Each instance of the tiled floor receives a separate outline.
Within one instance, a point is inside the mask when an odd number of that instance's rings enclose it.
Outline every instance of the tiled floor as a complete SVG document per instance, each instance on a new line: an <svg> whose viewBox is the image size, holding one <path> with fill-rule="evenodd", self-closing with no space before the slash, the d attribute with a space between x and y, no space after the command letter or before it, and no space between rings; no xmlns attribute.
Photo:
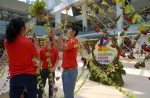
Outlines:
<svg viewBox="0 0 150 98"><path fill-rule="evenodd" d="M148 63L146 67L147 68L141 69L136 69L133 67L134 63L130 62L131 63L124 62L126 72L127 72L126 76L123 76L123 77L125 84L123 87L125 89L132 92L136 97L137 98L150 98L150 80L146 77L150 76L150 66ZM75 96L75 98L128 98L113 87L112 86L108 86L102 85L92 81L87 80L87 82L85 84ZM58 88L57 97L60 98L60 96L63 96L63 92L62 83L61 79L55 83ZM77 83L76 88L80 87L79 86L82 82L88 72L86 69L83 75L79 81ZM82 62L81 64L79 61L79 75L81 72ZM56 74L56 76L60 76L61 75L61 71L57 71ZM1 78L0 83L0 88L3 81ZM47 93L48 88L47 85L45 88L45 89ZM1 96L0 97L1 98L8 98L8 95L7 97ZM9 87L8 86L5 89L7 92Z"/></svg>

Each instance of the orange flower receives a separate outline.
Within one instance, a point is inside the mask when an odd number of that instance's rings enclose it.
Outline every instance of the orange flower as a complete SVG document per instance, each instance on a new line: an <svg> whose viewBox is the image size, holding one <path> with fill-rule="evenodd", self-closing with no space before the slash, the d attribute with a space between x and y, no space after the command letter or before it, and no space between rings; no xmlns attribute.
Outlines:
<svg viewBox="0 0 150 98"><path fill-rule="evenodd" d="M65 9L68 11L70 8L70 6L66 6Z"/></svg>

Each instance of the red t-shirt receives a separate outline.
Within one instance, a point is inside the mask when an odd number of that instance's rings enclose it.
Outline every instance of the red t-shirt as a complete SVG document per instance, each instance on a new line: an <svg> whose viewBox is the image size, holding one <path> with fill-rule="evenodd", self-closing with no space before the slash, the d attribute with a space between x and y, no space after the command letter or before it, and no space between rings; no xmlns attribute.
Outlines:
<svg viewBox="0 0 150 98"><path fill-rule="evenodd" d="M33 64L35 64L32 59L34 57L38 57L38 53L32 41L28 39L23 36L17 36L17 39L16 37L15 41L8 45L7 42L7 41L5 38L4 44L7 51L9 62L9 66L10 78L11 78L16 75L23 74L30 74L35 75L36 73L35 65Z"/></svg>
<svg viewBox="0 0 150 98"><path fill-rule="evenodd" d="M49 57L50 58L52 66L52 69L55 65L55 64L59 57L58 52L59 51L57 51L53 48L50 50L45 49L47 48L42 48L40 51L40 58L42 62L42 69L48 69L48 62L46 61ZM46 56L47 51L48 52L50 53L50 56Z"/></svg>
<svg viewBox="0 0 150 98"><path fill-rule="evenodd" d="M67 45L68 45L69 49L68 50L64 50L63 52L62 67L63 69L76 68L78 66L77 61L77 53L78 49L77 44L78 46L78 40L75 38L68 40L64 43Z"/></svg>

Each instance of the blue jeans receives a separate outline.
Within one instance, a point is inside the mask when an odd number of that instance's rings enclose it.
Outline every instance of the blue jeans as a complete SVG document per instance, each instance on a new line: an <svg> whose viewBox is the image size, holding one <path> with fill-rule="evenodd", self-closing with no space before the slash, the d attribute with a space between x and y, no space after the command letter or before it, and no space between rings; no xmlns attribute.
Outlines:
<svg viewBox="0 0 150 98"><path fill-rule="evenodd" d="M10 79L10 98L21 98L21 94L22 95L25 88L26 86L27 92L27 96L26 94L25 98L37 98L37 79L36 75L22 74L18 75L17 75Z"/></svg>
<svg viewBox="0 0 150 98"><path fill-rule="evenodd" d="M74 70L66 70L68 71L65 70L63 71L62 76L63 88L64 94L64 98L74 98L74 93L75 85L78 74L78 70L76 69L72 69Z"/></svg>
<svg viewBox="0 0 150 98"><path fill-rule="evenodd" d="M42 81L45 88L46 82L46 80L50 78L49 77L50 72L46 69L42 69L41 74L40 72L42 79ZM55 75L55 72L52 72L53 76L53 82L48 80L49 86L49 98L51 98L53 95L53 84L51 83L55 83L54 79ZM40 87L39 85L38 98L44 98L42 97L43 93Z"/></svg>

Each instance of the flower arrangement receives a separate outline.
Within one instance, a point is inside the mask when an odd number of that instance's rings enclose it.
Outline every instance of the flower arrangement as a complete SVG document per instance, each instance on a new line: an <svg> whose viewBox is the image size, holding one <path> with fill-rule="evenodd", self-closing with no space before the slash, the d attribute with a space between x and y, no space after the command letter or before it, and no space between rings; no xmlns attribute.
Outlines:
<svg viewBox="0 0 150 98"><path fill-rule="evenodd" d="M44 15L45 11L46 3L44 0L36 0L33 5L30 6L30 14L35 17L36 17L37 21L40 21L42 17L40 16Z"/></svg>

